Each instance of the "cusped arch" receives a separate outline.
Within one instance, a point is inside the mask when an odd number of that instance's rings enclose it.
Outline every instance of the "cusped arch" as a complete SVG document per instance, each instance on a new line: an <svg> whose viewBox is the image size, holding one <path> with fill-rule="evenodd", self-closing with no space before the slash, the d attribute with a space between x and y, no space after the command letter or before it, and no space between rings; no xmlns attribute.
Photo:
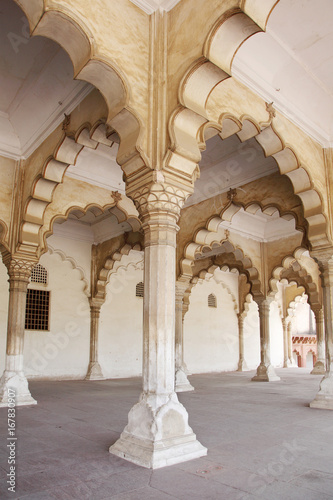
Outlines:
<svg viewBox="0 0 333 500"><path fill-rule="evenodd" d="M184 293L183 300L183 318L188 310L190 303L190 298L192 291L193 287L198 284L203 284L204 282L208 282L214 279L216 283L221 284L222 288L225 289L230 296L234 305L234 310L237 315L239 311L238 300L229 286L216 276L215 271L220 270L225 272L227 271L233 273L240 274L236 268L229 268L229 266L219 266L213 265L206 269L199 271L197 275L188 280L188 285ZM181 277L180 281L185 278Z"/></svg>
<svg viewBox="0 0 333 500"><path fill-rule="evenodd" d="M94 298L102 302L106 301L107 286L113 273L116 273L120 269L128 270L132 266L134 270L143 269L143 258L137 262L129 262L124 266L122 263L124 256L129 256L133 252L141 252L142 248L140 243L129 244L131 243L126 243L115 251L105 259L104 265L96 277L96 281L92 285L92 287Z"/></svg>
<svg viewBox="0 0 333 500"><path fill-rule="evenodd" d="M62 250L53 248L53 247L49 245L48 248L50 255L55 255L60 257L63 262L68 262L71 264L72 268L78 271L80 276L80 279L83 283L83 290L84 294L88 297L90 296L89 289L89 283L87 278L86 277L84 269L80 266L79 266L74 258L65 254Z"/></svg>
<svg viewBox="0 0 333 500"><path fill-rule="evenodd" d="M37 247L40 243L40 230L44 223L44 218L46 209L53 199L55 191L58 185L63 183L66 170L71 165L75 165L81 151L86 147L95 150L100 143L111 148L115 142L119 142L119 138L116 132L107 128L105 123L100 120L89 129L88 126L80 127L74 139L66 136L63 137L60 143L56 148L52 156L45 161L41 172L34 181L32 187L31 195L26 204L24 212L20 235L20 242L24 245L31 245ZM114 198L117 209L127 215L127 219L131 218L131 225L135 231L139 228L138 213L132 201L124 195L116 193ZM74 206L67 209L67 215L74 207ZM83 207L85 210L89 207Z"/></svg>
<svg viewBox="0 0 333 500"><path fill-rule="evenodd" d="M251 36L262 30L247 14L236 8L226 12L213 28L207 39L203 57L194 63L186 73L180 85L179 98L181 105L172 115L170 121L170 133L172 141L170 162L177 162L177 156L184 157L195 165L201 160L201 150L205 148L205 132L208 127L214 128L223 139L235 133L243 143L254 136L266 155L273 157L277 163L281 175L285 175L290 179L295 193L302 201L304 216L308 223L308 237L313 247L328 243L327 222L323 209L323 204L319 192L315 189L306 165L302 164L294 150L273 126L275 111L260 98L248 90L249 99L238 98L241 87L231 76L232 61L239 47ZM259 7L253 5L248 7L249 12L255 12ZM275 4L271 4L269 11L265 10L266 19Z"/></svg>
<svg viewBox="0 0 333 500"><path fill-rule="evenodd" d="M224 228L219 227L221 220L217 221L215 216L207 222L206 227L198 230L195 234L193 240L186 245L184 249L184 256L180 263L181 273L183 277L193 277L194 264L199 260L212 255L232 254L235 260L240 263L243 272L247 275L251 285L251 293L256 294L260 294L261 288L261 284L259 278L259 272L253 265L252 261L241 249L234 245L226 235Z"/></svg>
<svg viewBox="0 0 333 500"><path fill-rule="evenodd" d="M269 282L270 288L269 296L275 297L275 296L278 291L278 283L285 279L289 282L294 281L298 286L302 286L306 291L309 303L313 309L321 309L321 301L320 292L315 281L309 272L300 263L297 257L307 250L300 248L295 251L293 255L286 256L283 260L280 266L275 267L272 273L272 277Z"/></svg>

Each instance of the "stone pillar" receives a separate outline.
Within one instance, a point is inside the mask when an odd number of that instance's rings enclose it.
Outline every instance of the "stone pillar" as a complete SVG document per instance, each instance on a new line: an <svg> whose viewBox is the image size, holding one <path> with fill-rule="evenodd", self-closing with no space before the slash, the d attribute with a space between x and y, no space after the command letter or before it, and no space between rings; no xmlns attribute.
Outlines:
<svg viewBox="0 0 333 500"><path fill-rule="evenodd" d="M90 302L90 359L87 373L86 380L106 380L102 372L100 365L98 361L98 338L99 324L100 310L102 305L102 301L96 301L95 299L91 299Z"/></svg>
<svg viewBox="0 0 333 500"><path fill-rule="evenodd" d="M317 348L317 360L315 364L311 373L315 375L318 374L324 375L326 370L325 369L325 354L324 321L324 313L323 309L314 310L316 322L316 326Z"/></svg>
<svg viewBox="0 0 333 500"><path fill-rule="evenodd" d="M118 441L110 447L110 452L139 465L150 468L158 468L196 458L206 455L207 451L197 440L195 435L188 424L188 414L183 405L179 402L174 388L175 378L175 308L176 236L178 229L177 222L181 206L176 205L179 189L177 193L163 184L155 184L143 190L138 203L142 218L144 235L144 280L145 286L143 328L143 390L139 401L131 410L128 417L128 423Z"/></svg>
<svg viewBox="0 0 333 500"><path fill-rule="evenodd" d="M259 310L260 328L260 365L258 366L256 375L251 379L254 381L264 381L268 382L281 380L276 374L274 368L271 364L270 359L270 341L269 320L270 302L266 299L262 298L260 299L255 299L258 305Z"/></svg>
<svg viewBox="0 0 333 500"><path fill-rule="evenodd" d="M288 361L287 366L293 368L298 368L298 366L295 361L293 355L293 350L292 331L292 322L290 319L287 323L288 346Z"/></svg>
<svg viewBox="0 0 333 500"><path fill-rule="evenodd" d="M8 389L13 389L16 395L15 400L15 405L29 405L38 403L31 395L28 386L28 382L23 371L23 352L25 325L25 314L27 289L32 268L37 263L21 259L8 258L3 260L7 267L9 278L9 296L6 355L5 369L0 382L0 406L8 406Z"/></svg>
<svg viewBox="0 0 333 500"><path fill-rule="evenodd" d="M176 392L182 392L194 390L194 387L190 383L187 377L188 371L184 359L184 351L183 328L184 317L183 316L183 299L184 293L189 284L177 281L176 283L175 322L175 388Z"/></svg>
<svg viewBox="0 0 333 500"><path fill-rule="evenodd" d="M324 315L326 354L326 372L320 383L320 388L314 400L310 403L310 407L326 409L333 409L333 252L328 255L318 255L319 267L321 274L323 294Z"/></svg>
<svg viewBox="0 0 333 500"><path fill-rule="evenodd" d="M288 367L289 357L289 347L288 328L288 324L286 318L282 318L281 320L282 322L283 332L283 336L284 356L284 362L283 367L286 368Z"/></svg>
<svg viewBox="0 0 333 500"><path fill-rule="evenodd" d="M239 339L239 360L238 367L237 371L244 371L248 370L247 364L246 364L244 356L244 324L245 318L244 313L239 313L238 316Z"/></svg>

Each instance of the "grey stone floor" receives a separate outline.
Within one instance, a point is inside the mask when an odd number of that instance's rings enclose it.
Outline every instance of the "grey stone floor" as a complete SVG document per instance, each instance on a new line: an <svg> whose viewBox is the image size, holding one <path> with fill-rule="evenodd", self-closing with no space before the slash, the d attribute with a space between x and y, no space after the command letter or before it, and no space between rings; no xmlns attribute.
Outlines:
<svg viewBox="0 0 333 500"><path fill-rule="evenodd" d="M17 493L7 492L6 478L8 452L6 448L7 430L7 408L0 409L1 448L0 453L0 498L21 498L25 500L83 499L100 500L104 499L123 500L164 500L179 499L202 500L211 499L242 500L265 499L298 500L333 499L333 411L310 409L308 405L317 392L320 376L311 376L306 369L277 369L281 382L259 383L250 381L253 372L196 375L189 378L196 389L193 393L180 393L179 398L189 412L189 421L201 443L208 447L208 457L153 471L134 465L108 453L108 447L116 440L126 424L128 411L138 399L140 388L140 379L123 379L93 382L83 381L36 381L30 383L31 392L38 401L38 406L17 408Z"/></svg>

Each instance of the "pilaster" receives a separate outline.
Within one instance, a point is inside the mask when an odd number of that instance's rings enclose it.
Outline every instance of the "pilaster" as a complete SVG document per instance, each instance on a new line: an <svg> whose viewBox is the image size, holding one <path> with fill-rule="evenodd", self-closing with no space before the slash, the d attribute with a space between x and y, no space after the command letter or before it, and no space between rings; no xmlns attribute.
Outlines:
<svg viewBox="0 0 333 500"><path fill-rule="evenodd" d="M7 268L9 277L9 295L6 354L5 369L0 381L0 406L8 406L8 390L11 389L15 391L15 405L25 405L36 404L36 400L33 399L28 388L28 382L23 371L23 354L25 323L25 314L27 289L32 269L36 261L24 259L19 256L14 256L7 254L2 258Z"/></svg>
<svg viewBox="0 0 333 500"><path fill-rule="evenodd" d="M98 340L99 324L100 310L102 305L104 301L99 300L95 299L91 299L90 302L90 357L86 380L106 380L103 374L98 359Z"/></svg>
<svg viewBox="0 0 333 500"><path fill-rule="evenodd" d="M194 387L190 383L187 376L188 371L184 359L184 348L183 327L184 323L183 306L183 300L184 294L189 285L189 281L182 281L178 280L176 283L175 324L175 388L176 392L185 392L194 390Z"/></svg>

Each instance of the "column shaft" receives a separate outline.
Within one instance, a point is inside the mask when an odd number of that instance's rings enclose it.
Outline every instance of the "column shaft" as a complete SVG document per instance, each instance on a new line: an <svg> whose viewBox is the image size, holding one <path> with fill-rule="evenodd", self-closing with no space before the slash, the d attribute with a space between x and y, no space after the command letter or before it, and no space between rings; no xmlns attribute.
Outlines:
<svg viewBox="0 0 333 500"><path fill-rule="evenodd" d="M183 328L184 324L183 309L183 295L188 285L186 284L177 282L176 287L175 319L175 387L176 392L182 392L194 390L194 387L190 383L187 377L187 369L184 360L184 337Z"/></svg>
<svg viewBox="0 0 333 500"><path fill-rule="evenodd" d="M324 375L326 370L325 371L326 361L325 347L324 318L324 312L321 308L320 310L315 310L316 327L317 347L317 360L310 374L319 374Z"/></svg>
<svg viewBox="0 0 333 500"><path fill-rule="evenodd" d="M259 310L260 328L260 359L261 357L260 365L258 366L256 375L251 379L254 381L276 381L281 380L276 374L270 360L270 341L269 318L270 304L268 300L258 300L257 302Z"/></svg>
<svg viewBox="0 0 333 500"><path fill-rule="evenodd" d="M243 312L242 314L238 314L238 319L239 339L239 357L238 370L236 371L244 371L248 370L247 363L246 365L244 354L244 324L245 318Z"/></svg>
<svg viewBox="0 0 333 500"><path fill-rule="evenodd" d="M102 303L95 304L92 299L90 306L90 359L87 373L86 378L88 380L104 380L105 378L102 372L98 359L98 343L99 323L100 311Z"/></svg>

